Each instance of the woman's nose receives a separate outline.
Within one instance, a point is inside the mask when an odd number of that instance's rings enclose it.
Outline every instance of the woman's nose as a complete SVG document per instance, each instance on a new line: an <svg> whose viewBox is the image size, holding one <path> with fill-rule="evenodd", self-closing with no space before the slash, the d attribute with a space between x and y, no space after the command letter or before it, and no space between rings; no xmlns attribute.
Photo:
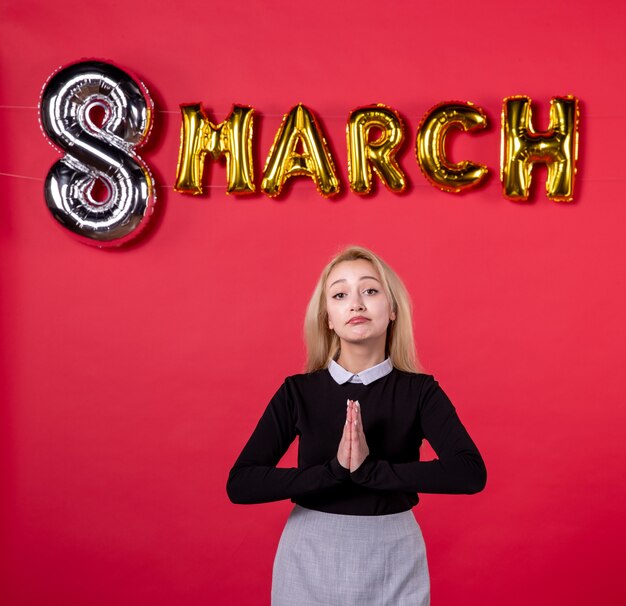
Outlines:
<svg viewBox="0 0 626 606"><path fill-rule="evenodd" d="M356 294L358 295L354 296L351 302L351 310L362 310L365 308L361 297L360 294Z"/></svg>

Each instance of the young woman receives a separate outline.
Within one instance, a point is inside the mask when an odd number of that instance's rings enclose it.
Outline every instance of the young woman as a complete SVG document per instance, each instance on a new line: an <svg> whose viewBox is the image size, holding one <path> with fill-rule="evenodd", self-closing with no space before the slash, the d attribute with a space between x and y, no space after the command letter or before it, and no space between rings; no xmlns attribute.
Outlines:
<svg viewBox="0 0 626 606"><path fill-rule="evenodd" d="M308 354L307 373L287 377L271 401L228 476L227 493L233 503L257 503L289 499L295 504L282 533L274 563L272 585L272 606L342 605L425 606L430 603L430 585L424 540L411 509L418 501L417 493L476 493L484 488L487 474L481 455L456 414L455 409L432 375L419 373L415 358L410 301L404 286L392 269L375 254L361 247L350 247L341 252L324 269L308 306L304 325ZM299 436L298 468L275 467L295 437ZM427 438L439 458L420 462L420 444Z"/></svg>

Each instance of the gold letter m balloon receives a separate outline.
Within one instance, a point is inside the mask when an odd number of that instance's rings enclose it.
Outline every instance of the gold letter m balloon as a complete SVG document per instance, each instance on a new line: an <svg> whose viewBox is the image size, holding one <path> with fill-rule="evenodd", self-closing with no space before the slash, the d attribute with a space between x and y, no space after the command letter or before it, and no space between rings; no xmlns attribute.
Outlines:
<svg viewBox="0 0 626 606"><path fill-rule="evenodd" d="M253 108L234 105L230 114L225 121L217 125L212 124L199 104L180 105L182 115L181 138L175 190L182 193L202 194L202 179L206 154L209 153L215 161L222 156L226 156L227 172L227 194L233 193L237 194L254 192L252 150Z"/></svg>
<svg viewBox="0 0 626 606"><path fill-rule="evenodd" d="M548 131L538 133L533 130L530 99L524 96L504 98L502 117L501 175L505 197L514 200L528 200L533 165L538 162L547 164L548 174L546 190L549 199L557 201L572 201L573 195L578 143L578 125L579 117L578 100L571 96L550 99L550 122Z"/></svg>

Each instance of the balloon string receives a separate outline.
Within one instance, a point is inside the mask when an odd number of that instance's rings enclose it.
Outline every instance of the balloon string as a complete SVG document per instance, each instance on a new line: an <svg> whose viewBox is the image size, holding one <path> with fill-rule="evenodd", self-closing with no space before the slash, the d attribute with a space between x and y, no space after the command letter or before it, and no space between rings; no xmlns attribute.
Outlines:
<svg viewBox="0 0 626 606"><path fill-rule="evenodd" d="M284 118L287 112L287 111L283 114L270 114L259 112L257 110L256 114L263 118ZM333 115L325 114L322 116L321 114L318 116L325 118L338 119L347 120L348 114L346 111L346 114L338 115ZM180 115L180 110L156 110L157 113L167 114L171 114ZM316 116L319 114L315 114Z"/></svg>
<svg viewBox="0 0 626 606"><path fill-rule="evenodd" d="M594 115L584 114L585 120L593 119L594 120L607 120L621 118L621 115ZM24 110L39 110L38 106L6 105L0 105L0 110L3 109L11 110L15 109ZM326 118L337 118L346 119L349 111L346 111L346 113L341 115L325 114L320 113L319 116ZM256 112L262 117L275 118L275 117L282 118L288 112L286 111L282 114L268 114L260 112ZM180 109L176 110L162 109L156 109L155 112L165 114L180 114ZM314 110L317 116L317 110Z"/></svg>
<svg viewBox="0 0 626 606"><path fill-rule="evenodd" d="M42 182L45 180L41 178L15 174L11 173L0 172L0 176L13 177L13 178L29 180L37 181Z"/></svg>
<svg viewBox="0 0 626 606"><path fill-rule="evenodd" d="M7 109L34 110L38 110L39 108L35 106L4 105L0 105L0 109ZM178 115L180 114L180 110L156 109L155 113ZM269 114L258 112L256 113L262 117L273 118L283 118L285 114ZM326 115L323 117L330 118L339 118L344 119L348 116L347 115Z"/></svg>
<svg viewBox="0 0 626 606"><path fill-rule="evenodd" d="M24 175L16 174L12 173L0 172L0 176L2 176L25 180L29 180L33 181L44 182L45 179L41 178ZM226 185L207 185L202 187L204 189L226 189ZM156 184L156 187L161 188L169 189L173 189L175 187L172 185L166 185Z"/></svg>
<svg viewBox="0 0 626 606"><path fill-rule="evenodd" d="M622 178L580 178L576 179L576 182L594 183L611 182L622 182L626 181L626 177ZM9 177L17 179L28 180L40 182L44 182L43 178L34 177L25 175L21 175L12 173L0 172L0 176ZM208 189L226 189L226 185L203 185L203 190ZM168 189L174 191L174 185L167 185L156 184L156 187L162 189ZM413 187L432 187L427 183L414 183Z"/></svg>
<svg viewBox="0 0 626 606"><path fill-rule="evenodd" d="M621 118L621 115L593 115L585 114L584 116L586 120L590 119L599 120L606 120L618 118ZM5 105L0 105L0 109L11 109L34 110L39 110L37 106L6 105ZM176 110L162 109L156 109L156 113L171 114L180 114L180 109ZM328 118L346 118L348 112L345 114L338 115L326 114L319 114L320 116ZM286 114L266 114L258 111L258 115L271 118L278 117L282 118Z"/></svg>
<svg viewBox="0 0 626 606"><path fill-rule="evenodd" d="M29 106L22 106L4 105L0 105L0 109L23 109L34 110L38 109L37 107Z"/></svg>

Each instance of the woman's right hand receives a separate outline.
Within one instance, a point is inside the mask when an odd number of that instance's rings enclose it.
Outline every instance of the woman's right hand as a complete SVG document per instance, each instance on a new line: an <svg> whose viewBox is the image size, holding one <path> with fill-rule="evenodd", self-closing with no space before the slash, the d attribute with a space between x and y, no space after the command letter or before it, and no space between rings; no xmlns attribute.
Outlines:
<svg viewBox="0 0 626 606"><path fill-rule="evenodd" d="M342 436L339 445L337 455L338 460L341 466L347 469L350 469L351 437L353 422L352 412L353 404L351 400L347 400L346 417L346 421L344 425Z"/></svg>

